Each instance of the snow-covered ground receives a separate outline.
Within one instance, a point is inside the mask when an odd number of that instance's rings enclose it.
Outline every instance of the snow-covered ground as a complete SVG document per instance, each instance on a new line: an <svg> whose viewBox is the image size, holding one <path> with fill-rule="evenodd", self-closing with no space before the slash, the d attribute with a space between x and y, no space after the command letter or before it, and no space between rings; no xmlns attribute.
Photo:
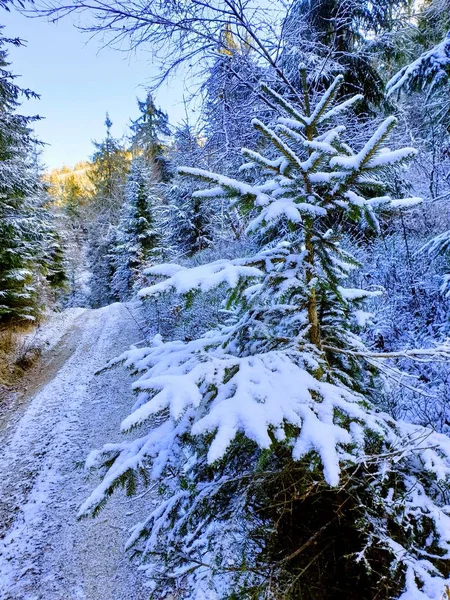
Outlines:
<svg viewBox="0 0 450 600"><path fill-rule="evenodd" d="M96 480L88 477L82 466L90 449L119 438L119 422L128 414L132 400L130 376L119 367L112 373L95 374L107 361L141 338L139 328L125 305L115 304L98 310L79 309L53 318L40 334L54 346L52 359L44 368L34 394L30 392L27 408L9 416L7 425L0 429L1 456L0 461L0 600L143 600L149 597L136 568L122 551L129 527L138 520L136 502L130 503L124 494L116 494L96 519L76 521L77 509L92 489ZM140 501L142 505L150 501L147 494Z"/></svg>
<svg viewBox="0 0 450 600"><path fill-rule="evenodd" d="M74 326L78 321L80 316L85 312L85 308L69 308L61 312L54 312L49 314L47 318L43 320L43 324L38 326L36 329L22 335L22 344L25 346L36 346L46 351L53 349L61 340L65 334L73 330Z"/></svg>

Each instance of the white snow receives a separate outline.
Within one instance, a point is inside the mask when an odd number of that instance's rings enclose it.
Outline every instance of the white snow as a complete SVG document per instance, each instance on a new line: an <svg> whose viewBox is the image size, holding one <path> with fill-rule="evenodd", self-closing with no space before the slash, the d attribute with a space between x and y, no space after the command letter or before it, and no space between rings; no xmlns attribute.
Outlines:
<svg viewBox="0 0 450 600"><path fill-rule="evenodd" d="M76 307L78 308L69 308L61 312L53 312L46 315L42 318L42 322L34 329L21 336L23 345L34 345L38 347L43 348L48 351L55 347L55 346L85 311L85 309Z"/></svg>
<svg viewBox="0 0 450 600"><path fill-rule="evenodd" d="M99 310L72 309L52 316L47 324L41 328L40 337L62 353L67 352L69 357L56 374L30 401L28 408L19 420L10 417L10 427L0 431L2 454L0 461L0 524L4 537L0 543L0 600L145 600L149 597L138 572L123 552L128 527L135 523L137 503L133 503L133 518L129 513L129 504L118 495L96 520L76 521L77 509L94 485L76 464L82 464L91 448L103 443L117 435L119 424L132 405L131 378L119 368L113 378L93 375L103 364L141 337L136 325L123 305L116 304Z"/></svg>
<svg viewBox="0 0 450 600"><path fill-rule="evenodd" d="M387 96L391 95L400 90L404 86L409 84L411 80L422 75L428 75L433 74L435 79L443 78L447 78L446 69L450 63L450 32L439 45L437 45L430 50L425 52L417 59L410 64L404 67L390 79L386 85ZM423 88L425 85L427 77L423 76Z"/></svg>
<svg viewBox="0 0 450 600"><path fill-rule="evenodd" d="M320 118L320 122L323 122L329 119L340 115L340 113L352 107L356 103L363 99L363 95L357 94L333 108L328 111Z"/></svg>
<svg viewBox="0 0 450 600"><path fill-rule="evenodd" d="M267 199L266 194L258 191L258 186L253 186L225 176L212 173L202 169L187 167L181 167L177 170L180 174L188 175L200 178L210 183L216 183L221 187L214 190L218 195L223 195L221 188L243 195L250 194L248 195L255 196L261 204L265 203ZM211 190L202 190L201 195L205 192L206 197L211 197Z"/></svg>
<svg viewBox="0 0 450 600"><path fill-rule="evenodd" d="M198 290L205 292L217 286L225 283L230 287L235 287L241 278L258 277L262 275L261 271L257 268L245 265L245 260L239 259L234 261L222 259L208 264L195 267L188 269L171 264L165 265L161 265L154 270L150 269L147 273L167 274L172 273L169 279L142 289L139 293L139 297L148 297L170 291L174 291L180 294L184 294L192 290Z"/></svg>
<svg viewBox="0 0 450 600"><path fill-rule="evenodd" d="M337 166L349 170L359 170L364 162L373 150L386 136L391 129L397 122L396 117L390 116L381 123L378 128L361 150L357 154L350 156L339 156L331 158L330 165L333 168ZM413 148L406 148L407 152L403 153L400 150L389 153L381 152L376 153L378 158L383 157L383 165L389 164L393 164L399 160L399 156L403 160L409 156L413 156L418 152ZM369 158L368 164L376 160L375 157ZM389 161L389 155L393 155ZM371 165L375 168L376 164Z"/></svg>
<svg viewBox="0 0 450 600"><path fill-rule="evenodd" d="M419 197L410 197L412 198L396 199L391 201L390 206L394 208L403 208L408 209L418 205L422 203L423 199Z"/></svg>
<svg viewBox="0 0 450 600"><path fill-rule="evenodd" d="M338 285L338 290L342 297L346 300L361 300L367 298L380 296L383 292L379 290L373 291L369 291L357 288L344 288Z"/></svg>
<svg viewBox="0 0 450 600"><path fill-rule="evenodd" d="M383 166L390 165L409 159L413 156L417 155L417 150L413 148L409 147L405 147L400 149L392 151L385 149L380 150L377 155L370 159L366 166L369 168L374 168Z"/></svg>

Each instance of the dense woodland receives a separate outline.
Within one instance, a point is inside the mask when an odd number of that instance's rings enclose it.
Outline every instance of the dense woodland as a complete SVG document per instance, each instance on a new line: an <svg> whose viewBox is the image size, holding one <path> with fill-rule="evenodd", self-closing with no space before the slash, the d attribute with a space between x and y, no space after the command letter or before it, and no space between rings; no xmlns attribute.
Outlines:
<svg viewBox="0 0 450 600"><path fill-rule="evenodd" d="M100 484L80 509L80 516L96 515L117 487L132 495L152 484L147 520L136 524L126 551L141 555L153 599L225 600L364 599L441 600L450 596L450 119L450 3L446 0L380 0L295 0L277 3L233 0L162 2L78 2L24 5L23 10L57 19L79 10L89 31L104 35L111 45L149 46L161 75L137 105L126 140L114 137L114 124L106 113L104 139L94 142L92 155L74 167L44 172L25 99L35 92L17 86L7 47L20 41L0 38L0 326L5 329L42 319L47 311L141 300L145 341L114 360L108 368L121 363L135 373L136 403L122 426L133 435L89 454L87 467L99 470ZM193 118L187 102L185 122L173 125L154 98L159 83L188 74L192 99L201 99L201 118ZM3 11L18 8L1 2Z"/></svg>

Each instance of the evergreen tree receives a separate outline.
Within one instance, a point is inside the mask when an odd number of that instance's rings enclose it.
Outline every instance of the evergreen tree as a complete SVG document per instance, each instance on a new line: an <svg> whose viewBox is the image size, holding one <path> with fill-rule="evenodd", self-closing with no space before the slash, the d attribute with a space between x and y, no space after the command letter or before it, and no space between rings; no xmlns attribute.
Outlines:
<svg viewBox="0 0 450 600"><path fill-rule="evenodd" d="M14 75L10 72L5 45L10 42L20 46L20 41L0 37L0 249L0 321L21 320L33 320L39 312L41 302L39 286L39 277L49 273L53 263L52 257L46 256L46 250L56 242L56 233L48 219L49 215L44 215L41 207L43 191L39 172L36 168L34 158L36 143L32 136L30 125L36 118L26 117L17 113L20 96L30 97L36 95L29 90L25 90L16 85ZM62 266L54 267L61 272L57 279L63 279Z"/></svg>
<svg viewBox="0 0 450 600"><path fill-rule="evenodd" d="M92 157L92 164L89 175L95 190L96 203L100 205L103 211L111 212L114 217L120 207L123 196L123 189L129 167L126 152L122 143L117 139L112 136L111 129L113 124L107 112L106 114L105 124L106 128L106 135L104 140L100 142L93 142L96 150Z"/></svg>
<svg viewBox="0 0 450 600"><path fill-rule="evenodd" d="M417 17L417 27L415 32L417 41L426 49L433 45L438 44L446 35L450 28L450 5L449 0L424 0L419 9Z"/></svg>
<svg viewBox="0 0 450 600"><path fill-rule="evenodd" d="M37 183L34 196L31 198L35 224L33 234L36 244L35 271L42 276L53 291L56 297L67 288L66 256L63 246L63 229L58 220L58 215L54 208L54 202L49 192L48 186L43 179L44 167L41 161L41 149L34 148L32 173ZM39 286L42 292L42 277Z"/></svg>
<svg viewBox="0 0 450 600"><path fill-rule="evenodd" d="M112 287L112 280L115 270L114 259L114 255L116 244L116 227L112 225L107 221L96 220L92 223L89 229L88 264L91 274L89 285L89 303L92 308L97 308L106 306L116 300L113 294Z"/></svg>
<svg viewBox="0 0 450 600"><path fill-rule="evenodd" d="M140 374L133 388L140 394L131 414L122 424L122 429L143 428L140 438L110 445L90 455L87 465L107 469L103 481L80 509L80 516L97 512L116 488L124 485L132 494L139 474L159 482L161 499L146 520L136 525L127 546L136 545L149 560L147 568L157 599L175 591L179 598L312 598L418 598L438 600L445 595L448 583L449 521L446 493L450 471L450 443L447 437L394 419L377 410L371 401L379 392L379 362L390 357L367 349L357 333L362 320L361 304L381 292L346 287L345 281L358 262L341 245L341 214L356 220L363 218L377 231L376 207L401 210L419 203L417 198L394 200L384 194L387 179L395 175L396 167L416 154L414 149L387 150L383 145L396 120L388 117L357 152L341 140L344 128L335 122L359 97L334 105L343 77L338 77L314 106L305 85L304 112L266 86L263 92L286 113L273 130L257 119L252 123L275 151L268 157L250 150L242 150L247 160L260 170L261 180L256 186L197 168L182 168L180 172L214 186L195 193L199 198L226 197L253 210L248 233L278 225L279 236L250 257L215 262L190 269L172 264L151 268L148 273L169 278L139 293L143 298L173 291L191 296L218 286L229 286L227 323L193 341L164 342L157 335L151 348L132 349L118 358ZM448 356L448 347L428 351Z"/></svg>
<svg viewBox="0 0 450 600"><path fill-rule="evenodd" d="M146 171L146 166L143 158L134 158L126 186L124 204L122 208L122 215L115 234L115 245L113 251L113 260L114 274L112 278L112 289L114 297L120 300L128 299L135 283L144 266L154 261L158 254L161 238L157 222L157 201L156 196L151 194Z"/></svg>
<svg viewBox="0 0 450 600"><path fill-rule="evenodd" d="M163 208L165 213L164 224L170 248L174 254L191 256L195 253L208 247L213 243L215 226L218 220L217 215L220 210L220 204L200 198L193 197L194 186L183 177L176 175L170 184L165 185L165 194L167 202ZM200 166L204 161L204 151L199 144L198 138L189 124L185 123L175 131L174 144L171 150L171 160L177 166L183 164L191 166Z"/></svg>
<svg viewBox="0 0 450 600"><path fill-rule="evenodd" d="M80 183L76 179L73 173L69 173L64 182L62 197L61 199L65 210L69 216L73 218L80 216L80 208L85 199Z"/></svg>
<svg viewBox="0 0 450 600"><path fill-rule="evenodd" d="M132 133L132 143L133 147L137 153L142 152L145 159L152 170L152 174L156 182L162 181L166 182L170 177L168 165L166 158L166 146L162 138L171 134L167 114L165 113L155 105L150 91L144 101L138 100L138 107L141 114L136 120L132 121L131 127Z"/></svg>
<svg viewBox="0 0 450 600"><path fill-rule="evenodd" d="M288 77L300 90L302 85L300 81L297 66L299 62L306 63L310 72L310 79L321 85L325 85L339 72L345 77L340 92L344 97L350 94L362 93L364 97L359 110L373 110L385 100L383 91L382 64L389 60L392 54L398 52L396 48L396 32L402 32L411 19L413 4L410 0L384 0L374 3L369 3L364 0L354 0L347 2L340 0L296 0L287 14L283 29L283 41L286 47L281 59L281 63ZM405 45L405 38L401 36L402 44Z"/></svg>
<svg viewBox="0 0 450 600"><path fill-rule="evenodd" d="M119 222L121 208L123 204L126 179L129 169L129 157L122 143L117 139L113 137L111 132L112 122L107 113L105 123L107 129L105 138L101 143L93 142L96 150L92 158L92 164L89 170L89 177L94 187L94 194L90 204L92 219L88 226L89 260L89 267L92 272L90 302L94 308L107 305L114 300L111 287L112 279L115 269L113 260L115 241L115 228Z"/></svg>
<svg viewBox="0 0 450 600"><path fill-rule="evenodd" d="M243 44L237 44L230 31L226 30L224 43L203 87L206 95L203 110L205 143L204 152L210 167L223 173L236 174L240 165L240 150L242 146L255 147L259 135L249 124L252 118L266 118L270 112L268 105L263 102L258 92L258 87L263 70L253 63L251 50Z"/></svg>
<svg viewBox="0 0 450 600"><path fill-rule="evenodd" d="M397 73L393 76L387 84L387 92L389 96L403 89L409 92L414 91L428 91L428 97L436 94L444 88L444 95L440 98L441 102L435 103L435 112L439 115L442 120L443 115L450 113L450 106L447 100L449 86L450 64L450 32L438 45L425 52L417 59L411 63L405 66Z"/></svg>
<svg viewBox="0 0 450 600"><path fill-rule="evenodd" d="M46 271L45 276L50 285L51 288L59 290L67 287L68 277L67 278L66 259L61 236L52 222L51 222L46 233L46 251L45 255ZM49 213L47 210L47 216Z"/></svg>

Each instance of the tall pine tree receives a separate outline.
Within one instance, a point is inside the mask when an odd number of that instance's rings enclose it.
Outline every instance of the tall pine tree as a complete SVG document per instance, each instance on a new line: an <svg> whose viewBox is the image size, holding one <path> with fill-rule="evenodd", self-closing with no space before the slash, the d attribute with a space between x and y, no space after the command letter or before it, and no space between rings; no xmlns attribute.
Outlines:
<svg viewBox="0 0 450 600"><path fill-rule="evenodd" d="M100 206L103 212L107 211L112 213L116 216L121 204L123 196L123 190L129 166L126 151L121 141L113 136L111 130L113 124L107 112L105 122L106 130L106 134L104 139L100 142L94 142L95 151L92 157L92 165L89 171L89 176L94 187L96 203Z"/></svg>
<svg viewBox="0 0 450 600"><path fill-rule="evenodd" d="M115 241L115 228L119 221L121 209L123 204L126 180L129 169L129 155L121 141L113 136L111 131L112 121L106 113L106 137L100 142L94 142L95 152L92 158L92 165L89 171L89 177L94 188L93 197L89 204L94 217L89 226L89 257L90 269L92 273L90 301L93 307L105 306L114 300L111 289L111 281L114 273L113 256Z"/></svg>

